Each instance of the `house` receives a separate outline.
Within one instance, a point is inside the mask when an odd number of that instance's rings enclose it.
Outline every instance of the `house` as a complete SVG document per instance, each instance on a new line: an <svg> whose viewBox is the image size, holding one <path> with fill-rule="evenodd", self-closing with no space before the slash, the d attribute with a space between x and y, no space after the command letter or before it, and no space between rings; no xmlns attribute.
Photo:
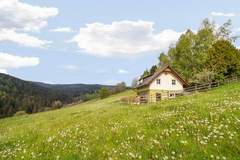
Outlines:
<svg viewBox="0 0 240 160"><path fill-rule="evenodd" d="M139 103L156 102L164 99L175 98L176 96L177 95L182 93L184 89L188 84L173 68L168 65L157 70L153 75L152 75L142 78L138 81L137 87L135 89L137 93L137 98L139 102Z"/></svg>

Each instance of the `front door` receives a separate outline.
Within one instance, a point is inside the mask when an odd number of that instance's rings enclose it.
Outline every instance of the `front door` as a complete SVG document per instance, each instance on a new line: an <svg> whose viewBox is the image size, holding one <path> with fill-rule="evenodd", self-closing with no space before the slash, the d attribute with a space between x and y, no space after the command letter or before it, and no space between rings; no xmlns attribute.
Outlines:
<svg viewBox="0 0 240 160"><path fill-rule="evenodd" d="M161 101L161 93L156 93L156 99L157 103L159 101Z"/></svg>

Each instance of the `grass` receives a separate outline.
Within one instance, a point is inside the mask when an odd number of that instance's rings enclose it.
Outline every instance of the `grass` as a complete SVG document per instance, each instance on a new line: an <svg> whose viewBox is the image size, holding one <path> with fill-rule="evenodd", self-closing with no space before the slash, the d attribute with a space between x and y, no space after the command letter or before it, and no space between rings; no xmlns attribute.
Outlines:
<svg viewBox="0 0 240 160"><path fill-rule="evenodd" d="M111 160L118 159L149 159L153 160L158 159L168 160L181 159L187 159L200 160L204 159L235 160L240 159L240 83L234 83L234 84L223 86L205 93L200 93L171 100L164 101L157 104L137 106L124 105L118 102L121 97L133 95L134 91L128 91L103 100L94 100L69 108L31 115L26 115L3 119L0 120L0 159L37 159L41 160L66 159L72 160L85 159L107 159Z"/></svg>

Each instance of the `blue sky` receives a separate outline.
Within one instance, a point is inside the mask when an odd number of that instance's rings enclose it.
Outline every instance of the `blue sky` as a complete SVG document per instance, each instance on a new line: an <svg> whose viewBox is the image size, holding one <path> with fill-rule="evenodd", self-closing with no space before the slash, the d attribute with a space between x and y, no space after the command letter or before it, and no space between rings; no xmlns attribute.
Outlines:
<svg viewBox="0 0 240 160"><path fill-rule="evenodd" d="M140 75L145 69L158 62L157 58L160 52L167 50L168 46L176 41L180 34L189 28L196 31L204 18L209 18L216 21L217 24L221 24L229 19L232 19L234 34L240 34L240 10L239 12L240 1L234 0L184 0L180 2L175 0L164 1L154 0L123 0L119 1L105 0L70 1L62 0L0 0L0 33L0 71L13 75L26 80L38 81L52 83L85 83L114 84L121 81L124 81L130 84L132 79ZM6 11L1 8L11 8L11 14L9 10ZM18 16L8 17L9 14ZM235 45L240 46L239 41Z"/></svg>

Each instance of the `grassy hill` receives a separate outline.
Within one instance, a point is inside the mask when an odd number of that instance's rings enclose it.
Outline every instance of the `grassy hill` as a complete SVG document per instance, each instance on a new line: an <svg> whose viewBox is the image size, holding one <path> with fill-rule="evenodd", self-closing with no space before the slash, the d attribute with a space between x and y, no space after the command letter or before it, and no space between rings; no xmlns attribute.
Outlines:
<svg viewBox="0 0 240 160"><path fill-rule="evenodd" d="M0 120L0 159L71 159L107 159L111 160L118 159L165 159L163 160L172 159L219 159L223 160L227 159L232 160L240 159L240 83L234 83L236 84L226 85L205 93L197 93L193 95L178 98L174 100L164 101L157 104L137 106L132 106L121 104L118 100L122 97L135 94L133 91L128 91L103 100L95 100L69 108L32 115L22 116L4 119Z"/></svg>

